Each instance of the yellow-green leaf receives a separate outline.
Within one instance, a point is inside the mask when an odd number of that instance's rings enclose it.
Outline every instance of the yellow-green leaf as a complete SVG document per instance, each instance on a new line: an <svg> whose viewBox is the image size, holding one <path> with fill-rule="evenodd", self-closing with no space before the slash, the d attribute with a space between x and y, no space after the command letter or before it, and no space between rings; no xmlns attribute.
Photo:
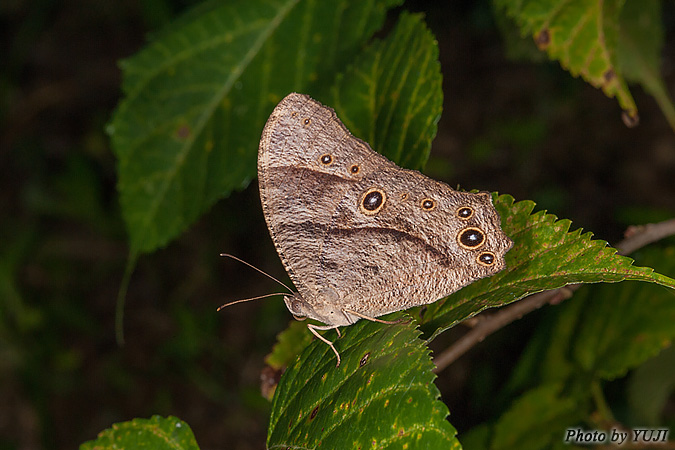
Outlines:
<svg viewBox="0 0 675 450"><path fill-rule="evenodd" d="M581 76L586 82L602 90L610 98L616 97L629 123L637 122L637 108L633 98L629 91L623 74L617 60L617 49L619 37L619 17L624 0L495 0L497 6L507 11L519 26L523 36L528 35L532 37L540 50L546 51L550 59L558 60L563 68L567 70L574 76Z"/></svg>
<svg viewBox="0 0 675 450"><path fill-rule="evenodd" d="M113 424L112 427L101 432L96 439L82 444L79 450L97 450L136 449L143 448L157 450L198 450L199 448L190 427L184 422L174 417L153 416L149 419L135 419L125 422Z"/></svg>

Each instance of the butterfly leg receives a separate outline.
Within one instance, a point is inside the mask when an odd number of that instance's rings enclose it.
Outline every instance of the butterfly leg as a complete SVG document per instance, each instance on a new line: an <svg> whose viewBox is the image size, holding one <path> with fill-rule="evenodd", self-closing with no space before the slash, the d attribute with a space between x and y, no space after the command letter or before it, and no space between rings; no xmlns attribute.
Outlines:
<svg viewBox="0 0 675 450"><path fill-rule="evenodd" d="M312 324L308 324L307 326L311 333L315 335L319 339L325 343L330 346L330 347L337 356L337 361L336 368L340 366L341 360L340 356L332 342L328 340L317 332L326 330L335 329L337 330L337 327L328 325L326 326L319 326Z"/></svg>
<svg viewBox="0 0 675 450"><path fill-rule="evenodd" d="M406 319L402 318L394 321L388 321L367 316L357 312L350 310L344 310L344 312L345 312L370 321L386 324L395 324L406 323L410 321L410 319Z"/></svg>

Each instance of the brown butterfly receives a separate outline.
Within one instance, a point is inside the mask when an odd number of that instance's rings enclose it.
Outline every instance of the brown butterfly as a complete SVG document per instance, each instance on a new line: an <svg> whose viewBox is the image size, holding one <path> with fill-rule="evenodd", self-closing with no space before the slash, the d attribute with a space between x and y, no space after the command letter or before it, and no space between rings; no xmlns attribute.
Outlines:
<svg viewBox="0 0 675 450"><path fill-rule="evenodd" d="M371 149L368 144L352 135L331 109L305 95L292 93L278 104L267 121L259 144L258 165L259 190L264 214L272 239L297 292L283 297L287 307L296 318L308 318L323 322L324 326L309 324L308 329L335 352L339 366L340 356L333 344L317 332L352 324L361 319L380 321L376 318L385 314L434 302L481 278L495 274L504 268L504 256L513 243L501 230L500 218L487 192L473 193L459 192L416 171L403 169Z"/></svg>

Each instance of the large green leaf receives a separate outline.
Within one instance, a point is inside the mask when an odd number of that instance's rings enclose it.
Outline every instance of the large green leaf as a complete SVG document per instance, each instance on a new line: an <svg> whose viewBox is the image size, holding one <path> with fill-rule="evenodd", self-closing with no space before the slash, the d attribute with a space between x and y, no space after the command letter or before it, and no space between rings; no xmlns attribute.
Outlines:
<svg viewBox="0 0 675 450"><path fill-rule="evenodd" d="M433 383L434 375L428 349L419 338L419 332L413 323L386 325L365 321L361 321L344 330L342 337L337 340L336 346L342 357L340 368L335 367L336 358L331 349L323 342L315 340L285 372L276 390L271 413L267 444L268 448L302 448L355 449L359 448L460 449L455 430L446 419L448 409L439 399L439 392ZM330 331L326 337L336 338L335 331Z"/></svg>
<svg viewBox="0 0 675 450"><path fill-rule="evenodd" d="M617 59L617 48L619 36L619 16L625 0L495 0L495 4L504 10L513 18L520 28L523 36L530 35L541 50L545 50L551 59L558 60L563 68L567 70L574 76L579 76L592 85L601 89L609 97L616 97L621 107L630 119L637 120L637 108L629 91Z"/></svg>
<svg viewBox="0 0 675 450"><path fill-rule="evenodd" d="M101 432L96 439L82 444L79 450L130 449L146 448L161 450L198 450L199 448L190 427L184 422L174 417L153 416L149 419L135 419L125 422L113 424L112 427Z"/></svg>
<svg viewBox="0 0 675 450"><path fill-rule="evenodd" d="M567 220L558 220L555 216L542 211L532 214L535 204L531 201L514 202L513 197L506 195L499 196L493 195L493 202L502 217L502 229L514 242L514 246L506 255L506 269L492 277L475 282L441 301L428 306L422 328L425 334L432 336L489 307L501 306L512 302L532 293L578 283L616 282L626 280L641 280L675 288L675 280L656 273L651 268L633 266L631 259L620 255L604 241L592 240L590 232L582 234L580 230L568 232L571 222Z"/></svg>
<svg viewBox="0 0 675 450"><path fill-rule="evenodd" d="M142 51L122 63L124 100L120 103L109 127L113 147L118 159L118 185L122 210L130 236L132 253L150 251L165 244L181 232L218 199L234 189L243 187L254 177L257 148L261 130L274 105L289 92L295 90L311 94L332 83L335 74L349 63L352 57L381 25L388 7L398 4L401 0L375 0L367 2L352 0L325 1L309 0L232 0L189 14Z"/></svg>
<svg viewBox="0 0 675 450"><path fill-rule="evenodd" d="M404 167L419 169L426 163L442 109L443 93L437 43L434 37L424 24L421 15L411 15L403 13L394 29L383 41L377 41L367 48L346 72L339 75L331 96L330 104L353 134L369 143L372 148Z"/></svg>

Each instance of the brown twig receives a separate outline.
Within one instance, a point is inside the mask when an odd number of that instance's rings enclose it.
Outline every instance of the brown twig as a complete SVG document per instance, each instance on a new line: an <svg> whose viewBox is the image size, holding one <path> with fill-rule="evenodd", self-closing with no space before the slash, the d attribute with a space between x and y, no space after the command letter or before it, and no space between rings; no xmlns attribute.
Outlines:
<svg viewBox="0 0 675 450"><path fill-rule="evenodd" d="M439 373L478 343L483 341L486 337L508 324L537 309L546 304L557 304L572 296L570 295L582 285L578 284L567 286L557 289L534 294L514 303L479 321L476 326L453 344L434 358L435 373ZM624 239L615 245L619 254L626 255L640 248L669 236L675 235L675 218L660 223L629 227L626 231Z"/></svg>

